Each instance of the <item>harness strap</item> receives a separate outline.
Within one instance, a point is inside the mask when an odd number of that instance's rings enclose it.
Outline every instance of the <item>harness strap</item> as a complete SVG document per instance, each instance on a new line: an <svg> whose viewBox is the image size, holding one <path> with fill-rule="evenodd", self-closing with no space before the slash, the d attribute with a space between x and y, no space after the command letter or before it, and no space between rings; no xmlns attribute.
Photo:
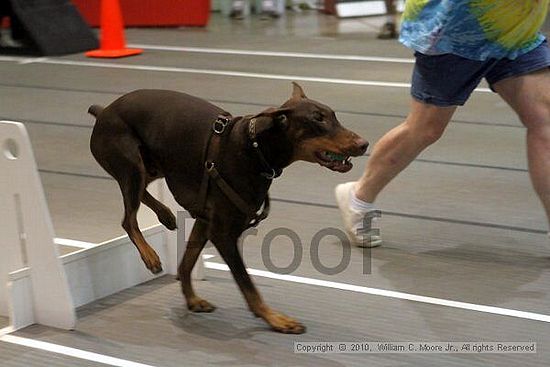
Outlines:
<svg viewBox="0 0 550 367"><path fill-rule="evenodd" d="M206 205L210 178L215 183L222 192L241 212L247 216L248 227L255 227L268 216L270 208L270 202L269 195L266 195L261 212L258 214L221 176L216 167L216 163L220 150L222 136L228 133L232 128L234 124L230 116L220 115L214 122L212 128L212 132L208 139L204 154L205 167L201 184L198 196L198 210L201 216L206 217Z"/></svg>
<svg viewBox="0 0 550 367"><path fill-rule="evenodd" d="M205 168L203 172L203 175L201 180L201 184L199 190L197 204L197 208L199 212L199 216L205 217L202 219L206 219L205 213L206 209L207 196L208 192L209 184L209 174L207 169ZM212 136L210 136L207 143L206 147L206 151L204 155L205 159L205 163L207 160L206 156L208 153L208 148L210 144Z"/></svg>
<svg viewBox="0 0 550 367"><path fill-rule="evenodd" d="M260 162L263 167L264 171L260 173L261 176L269 180L279 177L282 173L282 169L272 167L267 161L259 146L256 135L256 118L252 118L249 122L248 131L249 138L252 142L252 146Z"/></svg>
<svg viewBox="0 0 550 367"><path fill-rule="evenodd" d="M270 199L269 194L267 194L264 200L262 210L258 215L256 212L254 217L249 224L249 227L255 227L262 221L268 217L270 210Z"/></svg>
<svg viewBox="0 0 550 367"><path fill-rule="evenodd" d="M250 205L246 203L236 191L222 178L214 165L207 168L208 173L218 187L231 202L243 213L247 215L248 227L255 227L268 216L270 207L269 195L267 195L263 205L262 211L258 214L255 210L250 210Z"/></svg>
<svg viewBox="0 0 550 367"><path fill-rule="evenodd" d="M198 196L198 201L197 205L199 209L200 215L205 216L206 207L209 185L209 174L207 165L218 157L220 146L221 135L225 133L227 127L229 131L232 127L232 123L231 116L223 115L219 115L213 123L211 132L208 138L203 155L203 160L205 163L205 167Z"/></svg>

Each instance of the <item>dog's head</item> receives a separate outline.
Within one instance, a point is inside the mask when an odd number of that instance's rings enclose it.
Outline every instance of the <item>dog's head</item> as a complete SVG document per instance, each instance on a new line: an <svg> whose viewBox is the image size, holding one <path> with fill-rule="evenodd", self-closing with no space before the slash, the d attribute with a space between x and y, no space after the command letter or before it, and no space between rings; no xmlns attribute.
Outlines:
<svg viewBox="0 0 550 367"><path fill-rule="evenodd" d="M283 166L299 160L317 163L334 171L347 172L352 168L351 157L364 155L369 143L353 132L343 127L338 120L333 110L329 107L319 102L307 98L303 90L297 83L293 83L293 90L291 98L278 108L270 108L255 116L256 126L258 136L268 135L270 140L275 143L279 151L283 150L285 154ZM277 156L281 157L280 151Z"/></svg>

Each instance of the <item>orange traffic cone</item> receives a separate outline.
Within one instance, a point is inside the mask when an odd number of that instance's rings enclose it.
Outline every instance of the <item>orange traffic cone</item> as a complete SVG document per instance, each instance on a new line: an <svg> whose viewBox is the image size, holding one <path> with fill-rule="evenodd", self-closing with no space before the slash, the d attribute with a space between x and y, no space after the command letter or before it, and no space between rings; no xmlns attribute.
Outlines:
<svg viewBox="0 0 550 367"><path fill-rule="evenodd" d="M117 0L102 0L101 7L101 32L100 49L87 52L84 54L89 57L110 58L124 57L143 53L141 49L131 49L125 48L124 28L119 1Z"/></svg>

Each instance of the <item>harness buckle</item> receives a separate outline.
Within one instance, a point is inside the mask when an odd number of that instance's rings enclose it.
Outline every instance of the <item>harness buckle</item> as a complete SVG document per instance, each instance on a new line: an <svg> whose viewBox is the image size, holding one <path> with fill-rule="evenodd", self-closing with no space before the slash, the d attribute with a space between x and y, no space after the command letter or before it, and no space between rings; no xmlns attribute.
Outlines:
<svg viewBox="0 0 550 367"><path fill-rule="evenodd" d="M276 172L275 169L271 168L271 172L262 172L261 175L265 178L269 180L272 180L278 177Z"/></svg>
<svg viewBox="0 0 550 367"><path fill-rule="evenodd" d="M220 116L214 121L213 126L213 131L217 134L223 134L230 120L228 118Z"/></svg>
<svg viewBox="0 0 550 367"><path fill-rule="evenodd" d="M205 164L205 168L208 172L212 171L213 168L214 170L215 164L213 161L206 161Z"/></svg>

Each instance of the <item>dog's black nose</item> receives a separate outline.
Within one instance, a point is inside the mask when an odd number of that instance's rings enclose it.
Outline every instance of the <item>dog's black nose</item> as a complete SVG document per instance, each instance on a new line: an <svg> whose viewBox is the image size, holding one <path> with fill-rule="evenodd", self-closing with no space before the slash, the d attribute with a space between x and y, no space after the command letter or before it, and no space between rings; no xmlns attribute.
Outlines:
<svg viewBox="0 0 550 367"><path fill-rule="evenodd" d="M364 154L366 152L369 145L368 141L365 140L361 138L359 138L356 142L356 143L358 147L358 151L359 149L362 153L360 154Z"/></svg>

